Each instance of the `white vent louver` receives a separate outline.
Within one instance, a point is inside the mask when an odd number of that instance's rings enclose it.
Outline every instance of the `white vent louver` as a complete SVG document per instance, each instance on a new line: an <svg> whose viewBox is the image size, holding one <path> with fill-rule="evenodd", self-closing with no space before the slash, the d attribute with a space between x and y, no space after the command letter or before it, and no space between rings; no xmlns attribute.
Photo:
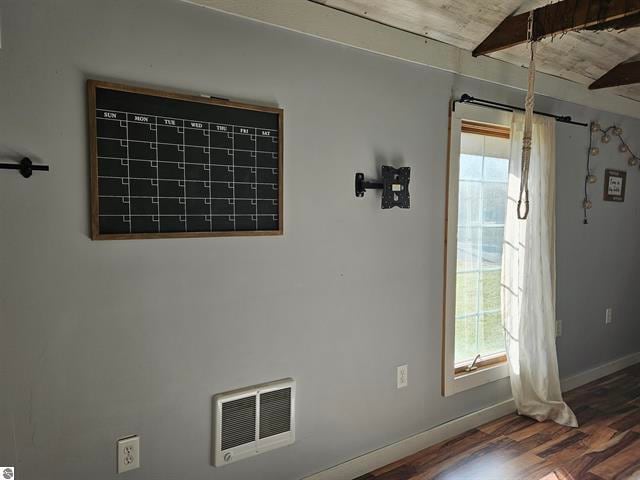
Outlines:
<svg viewBox="0 0 640 480"><path fill-rule="evenodd" d="M292 444L295 439L295 382L291 378L215 395L215 425L214 462L215 466L224 465L277 448Z"/></svg>

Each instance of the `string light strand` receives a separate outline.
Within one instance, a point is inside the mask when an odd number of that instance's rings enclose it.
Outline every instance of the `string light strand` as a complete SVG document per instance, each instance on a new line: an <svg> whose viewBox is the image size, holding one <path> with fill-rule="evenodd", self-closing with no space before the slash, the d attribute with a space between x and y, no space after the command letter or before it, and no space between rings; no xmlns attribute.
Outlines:
<svg viewBox="0 0 640 480"><path fill-rule="evenodd" d="M618 148L621 153L629 153L628 164L631 166L637 166L640 160L640 155L634 153L622 136L623 132L622 128L614 124L606 128L602 128L598 122L592 122L590 127L589 136L589 147L587 151L586 173L584 181L583 218L583 223L588 225L588 212L592 207L592 203L589 196L588 185L593 184L597 182L597 178L593 173L591 169L591 157L599 154L599 148L593 145L593 134L600 134L600 142L607 145L611 139L611 135L615 136L619 141L619 146Z"/></svg>

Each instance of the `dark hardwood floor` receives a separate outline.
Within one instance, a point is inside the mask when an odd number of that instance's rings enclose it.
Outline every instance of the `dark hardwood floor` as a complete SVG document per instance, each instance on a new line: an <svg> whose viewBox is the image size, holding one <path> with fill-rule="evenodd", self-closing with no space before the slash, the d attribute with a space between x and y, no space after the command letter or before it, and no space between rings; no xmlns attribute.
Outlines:
<svg viewBox="0 0 640 480"><path fill-rule="evenodd" d="M561 426L551 422L538 423L528 418L512 414L489 423L358 478L357 480L424 480L428 479L457 480L467 479L480 480L599 480L640 479L640 363L566 393L565 400L574 410L581 426L577 429Z"/></svg>

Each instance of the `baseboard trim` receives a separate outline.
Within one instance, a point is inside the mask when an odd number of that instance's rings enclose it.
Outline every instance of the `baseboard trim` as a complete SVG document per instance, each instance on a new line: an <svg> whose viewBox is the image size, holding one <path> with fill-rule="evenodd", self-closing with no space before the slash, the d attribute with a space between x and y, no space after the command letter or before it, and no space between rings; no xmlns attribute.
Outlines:
<svg viewBox="0 0 640 480"><path fill-rule="evenodd" d="M410 455L430 446L462 433L468 430L513 412L515 408L514 401L510 399L497 404L450 421L395 443L355 458L346 462L308 477L304 480L341 480L352 479Z"/></svg>
<svg viewBox="0 0 640 480"><path fill-rule="evenodd" d="M510 399L442 424L395 443L370 452L338 465L305 478L305 480L339 480L352 479L389 464L438 443L515 411L515 403ZM586 384L632 365L640 362L640 351L568 377L561 381L562 390L567 391Z"/></svg>
<svg viewBox="0 0 640 480"><path fill-rule="evenodd" d="M568 391L586 384L637 363L640 363L640 351L632 354L622 357L571 376L565 378L561 380L562 391Z"/></svg>

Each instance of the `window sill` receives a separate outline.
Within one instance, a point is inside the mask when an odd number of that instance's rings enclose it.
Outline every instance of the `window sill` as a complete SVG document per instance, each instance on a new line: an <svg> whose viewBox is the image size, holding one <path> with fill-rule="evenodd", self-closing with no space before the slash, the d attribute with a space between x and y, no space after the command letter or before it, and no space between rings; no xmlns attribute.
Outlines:
<svg viewBox="0 0 640 480"><path fill-rule="evenodd" d="M491 365L469 372L465 372L456 374L452 372L444 377L444 396L449 396L496 381L509 376L507 361Z"/></svg>
<svg viewBox="0 0 640 480"><path fill-rule="evenodd" d="M474 373L479 370L483 370L489 367L508 362L507 361L507 357L505 352L501 352L495 354L477 358L471 361L464 363L455 365L454 373L455 377L469 373ZM471 371L467 370L471 365L475 365L475 368Z"/></svg>

